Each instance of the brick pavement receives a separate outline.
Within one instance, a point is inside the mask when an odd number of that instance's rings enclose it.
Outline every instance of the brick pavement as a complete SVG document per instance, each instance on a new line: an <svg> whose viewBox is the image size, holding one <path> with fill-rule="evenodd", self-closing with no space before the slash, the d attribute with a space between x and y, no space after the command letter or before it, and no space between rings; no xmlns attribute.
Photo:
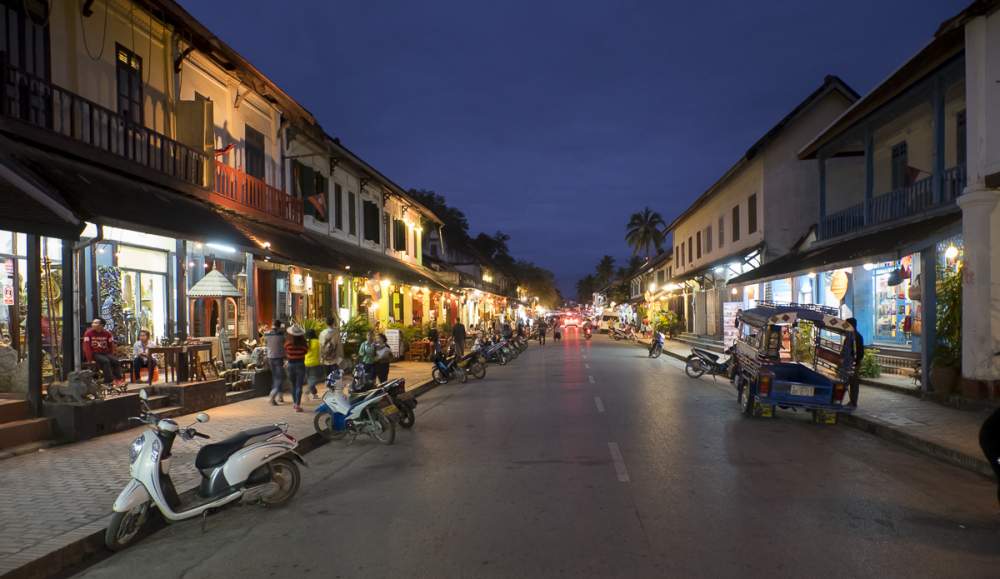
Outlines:
<svg viewBox="0 0 1000 579"><path fill-rule="evenodd" d="M0 461L0 576L105 528L113 501L129 479L128 451L130 443L141 431L136 428L83 442L54 447ZM212 420L199 428L214 440L177 441L174 446L171 474L179 493L196 487L200 476L192 464L199 447L248 428L276 422L288 422L291 435L301 438L313 433L313 408L319 404L303 396L304 413L294 413L286 393L287 404L277 407L271 406L265 398L256 398L208 410ZM406 377L408 389L416 388L430 379L430 364L416 362L401 362L392 366L389 378ZM181 426L194 422L194 414L176 418Z"/></svg>

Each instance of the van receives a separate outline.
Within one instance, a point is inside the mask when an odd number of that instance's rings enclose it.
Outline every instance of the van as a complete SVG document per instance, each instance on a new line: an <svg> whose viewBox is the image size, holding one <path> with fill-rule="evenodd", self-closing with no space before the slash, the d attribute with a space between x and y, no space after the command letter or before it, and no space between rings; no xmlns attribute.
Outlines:
<svg viewBox="0 0 1000 579"><path fill-rule="evenodd" d="M618 324L619 320L619 316L614 312L605 312L601 317L599 324L599 331L603 333L608 333L610 329Z"/></svg>

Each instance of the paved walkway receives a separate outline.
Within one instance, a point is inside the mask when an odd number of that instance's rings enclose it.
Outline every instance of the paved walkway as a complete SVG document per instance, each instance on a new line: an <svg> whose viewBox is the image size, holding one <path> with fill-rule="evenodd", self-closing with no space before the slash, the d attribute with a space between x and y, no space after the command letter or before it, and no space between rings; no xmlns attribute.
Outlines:
<svg viewBox="0 0 1000 579"><path fill-rule="evenodd" d="M845 416L843 422L960 466L993 477L992 472L979 447L978 432L989 411L958 410L908 394L862 384L859 399L859 407L851 416ZM685 359L691 352L690 345L668 339L664 352L676 358Z"/></svg>
<svg viewBox="0 0 1000 579"><path fill-rule="evenodd" d="M54 447L0 461L0 576L105 528L113 502L130 477L128 459L129 445L141 430L137 428L82 442ZM212 420L198 429L211 436L213 440L177 441L174 446L171 476L179 493L197 486L200 476L192 464L200 446L219 440L246 428L277 422L288 422L291 435L300 439L313 433L313 410L320 402L303 397L304 413L292 412L289 395L285 396L287 404L276 407L270 405L266 398L256 398L208 410ZM390 378L405 377L408 390L430 381L430 364L417 362L401 362L391 367ZM194 423L194 414L175 418L182 425Z"/></svg>

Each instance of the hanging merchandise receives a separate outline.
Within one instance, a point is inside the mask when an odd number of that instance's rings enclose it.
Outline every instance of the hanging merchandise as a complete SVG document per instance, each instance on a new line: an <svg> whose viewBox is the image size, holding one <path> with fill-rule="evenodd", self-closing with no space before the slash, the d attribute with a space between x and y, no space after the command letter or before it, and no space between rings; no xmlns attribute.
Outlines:
<svg viewBox="0 0 1000 579"><path fill-rule="evenodd" d="M847 294L849 286L849 278L847 273L841 269L832 274L831 278L829 291L840 302L842 302Z"/></svg>
<svg viewBox="0 0 1000 579"><path fill-rule="evenodd" d="M913 301L921 301L922 295L922 285L921 274L917 274L914 280L909 284L908 295L909 299Z"/></svg>
<svg viewBox="0 0 1000 579"><path fill-rule="evenodd" d="M903 277L902 272L903 272L902 268L891 271L889 275L887 283L888 286L893 287L900 285L902 283Z"/></svg>

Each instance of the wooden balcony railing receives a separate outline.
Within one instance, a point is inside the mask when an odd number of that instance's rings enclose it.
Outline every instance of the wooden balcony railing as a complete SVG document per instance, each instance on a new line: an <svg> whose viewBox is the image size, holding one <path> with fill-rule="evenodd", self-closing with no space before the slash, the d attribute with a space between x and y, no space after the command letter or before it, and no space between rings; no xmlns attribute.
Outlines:
<svg viewBox="0 0 1000 579"><path fill-rule="evenodd" d="M945 171L943 176L942 199L938 201L934 199L933 176L924 178L907 187L898 189L875 197L867 202L867 216L865 210L865 201L824 217L820 225L819 235L821 239L828 239L860 231L865 228L915 216L935 208L954 203L966 186L966 170L964 166L957 166Z"/></svg>
<svg viewBox="0 0 1000 579"><path fill-rule="evenodd" d="M233 204L258 211L269 217L291 224L301 226L303 221L303 204L301 200L290 196L260 179L254 177L220 162L216 160L213 192Z"/></svg>
<svg viewBox="0 0 1000 579"><path fill-rule="evenodd" d="M153 130L131 121L120 114L40 78L33 76L6 64L6 59L0 56L0 114L46 129L172 177L203 188L207 187L206 172L209 158L205 153L192 149Z"/></svg>

